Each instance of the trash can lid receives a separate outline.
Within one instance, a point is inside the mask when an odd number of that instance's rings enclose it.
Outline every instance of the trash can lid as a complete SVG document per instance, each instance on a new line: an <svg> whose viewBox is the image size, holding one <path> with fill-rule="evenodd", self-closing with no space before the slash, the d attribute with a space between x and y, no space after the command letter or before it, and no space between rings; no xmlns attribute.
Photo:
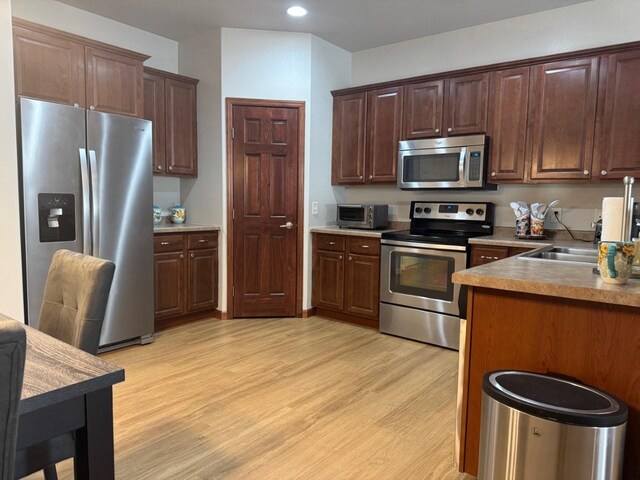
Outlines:
<svg viewBox="0 0 640 480"><path fill-rule="evenodd" d="M483 379L483 391L492 398L513 408L538 417L563 423L594 427L610 427L626 423L628 415L627 405L611 395L584 384L552 376L520 371L507 371L503 370L486 373Z"/></svg>

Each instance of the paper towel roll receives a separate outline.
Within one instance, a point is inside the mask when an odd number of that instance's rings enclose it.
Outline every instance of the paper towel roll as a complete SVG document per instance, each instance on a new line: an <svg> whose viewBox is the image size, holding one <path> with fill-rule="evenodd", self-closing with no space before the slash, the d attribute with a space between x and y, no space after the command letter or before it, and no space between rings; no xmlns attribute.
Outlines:
<svg viewBox="0 0 640 480"><path fill-rule="evenodd" d="M624 206L623 197L604 197L602 205L602 232L601 241L622 241L622 230Z"/></svg>

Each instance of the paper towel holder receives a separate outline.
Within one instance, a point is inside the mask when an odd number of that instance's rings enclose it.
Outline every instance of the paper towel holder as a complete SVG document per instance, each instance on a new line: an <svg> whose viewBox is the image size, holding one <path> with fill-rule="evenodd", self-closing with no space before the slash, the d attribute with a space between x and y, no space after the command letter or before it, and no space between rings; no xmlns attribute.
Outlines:
<svg viewBox="0 0 640 480"><path fill-rule="evenodd" d="M623 210L622 227L622 241L627 242L631 241L633 206L632 190L635 179L635 177L625 176L623 180L624 188Z"/></svg>

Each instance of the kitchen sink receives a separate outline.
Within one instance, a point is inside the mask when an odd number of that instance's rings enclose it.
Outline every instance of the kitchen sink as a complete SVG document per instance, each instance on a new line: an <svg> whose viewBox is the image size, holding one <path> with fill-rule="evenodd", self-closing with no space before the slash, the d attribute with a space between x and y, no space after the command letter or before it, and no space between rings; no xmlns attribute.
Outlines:
<svg viewBox="0 0 640 480"><path fill-rule="evenodd" d="M527 260L559 261L586 264L596 265L598 261L598 252L596 248L579 248L557 247L551 247L548 249L524 254L519 256L520 259Z"/></svg>

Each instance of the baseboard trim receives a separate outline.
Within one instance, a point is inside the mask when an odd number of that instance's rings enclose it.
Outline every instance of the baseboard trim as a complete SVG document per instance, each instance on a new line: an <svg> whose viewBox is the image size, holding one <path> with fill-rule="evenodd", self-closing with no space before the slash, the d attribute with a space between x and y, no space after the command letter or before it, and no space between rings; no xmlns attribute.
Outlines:
<svg viewBox="0 0 640 480"><path fill-rule="evenodd" d="M221 320L227 320L229 319L228 314L229 313L218 310L216 310L212 313L215 318Z"/></svg>
<svg viewBox="0 0 640 480"><path fill-rule="evenodd" d="M340 321L347 323L354 324L361 326L378 330L379 328L379 320L375 319L357 316L320 308L316 308L316 315L322 317Z"/></svg>
<svg viewBox="0 0 640 480"><path fill-rule="evenodd" d="M305 319L308 318L315 316L317 313L317 308L313 307L307 310L303 310L301 314L301 318Z"/></svg>

